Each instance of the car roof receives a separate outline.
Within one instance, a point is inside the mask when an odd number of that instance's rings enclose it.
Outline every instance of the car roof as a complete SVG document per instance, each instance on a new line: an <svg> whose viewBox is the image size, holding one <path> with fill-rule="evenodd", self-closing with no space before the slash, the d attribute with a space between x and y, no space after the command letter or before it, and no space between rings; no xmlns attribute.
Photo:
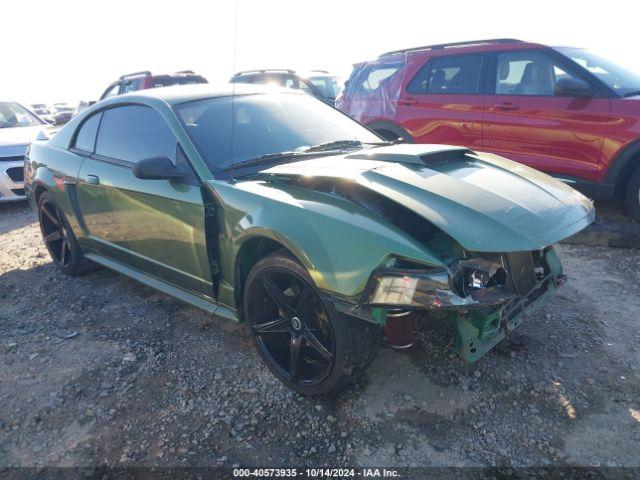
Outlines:
<svg viewBox="0 0 640 480"><path fill-rule="evenodd" d="M316 69L301 71L296 71L292 69L284 69L273 68L269 69L261 69L242 71L235 73L231 79L234 80L244 77L286 75L295 76L300 78L321 77L335 77L339 75L333 74L326 70L320 69Z"/></svg>
<svg viewBox="0 0 640 480"><path fill-rule="evenodd" d="M228 96L258 94L279 91L289 93L305 95L304 93L292 89L255 84L246 84L230 83L217 85L211 84L179 85L160 88L133 91L116 97L111 97L114 99L124 100L138 98L153 98L161 100L171 105L202 99Z"/></svg>
<svg viewBox="0 0 640 480"><path fill-rule="evenodd" d="M471 41L450 43L408 48L386 52L380 55L377 59L397 59L403 55L429 56L436 55L440 56L447 55L454 55L464 53L516 50L535 48L547 48L545 45L537 43L523 41L515 39L488 39L486 40L475 40Z"/></svg>

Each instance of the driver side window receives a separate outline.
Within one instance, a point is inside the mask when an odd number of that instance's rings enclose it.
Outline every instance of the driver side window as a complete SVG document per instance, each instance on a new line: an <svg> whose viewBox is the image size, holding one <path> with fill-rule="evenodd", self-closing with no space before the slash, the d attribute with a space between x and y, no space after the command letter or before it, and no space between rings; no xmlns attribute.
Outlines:
<svg viewBox="0 0 640 480"><path fill-rule="evenodd" d="M495 87L495 95L549 96L555 96L554 88L558 80L565 78L575 78L558 65L553 58L539 52L512 52L499 54L497 57Z"/></svg>
<svg viewBox="0 0 640 480"><path fill-rule="evenodd" d="M144 159L161 156L165 156L175 163L177 141L169 127L159 113L149 107L138 105L127 105L104 110L97 138L95 153L107 157L132 163L136 163Z"/></svg>

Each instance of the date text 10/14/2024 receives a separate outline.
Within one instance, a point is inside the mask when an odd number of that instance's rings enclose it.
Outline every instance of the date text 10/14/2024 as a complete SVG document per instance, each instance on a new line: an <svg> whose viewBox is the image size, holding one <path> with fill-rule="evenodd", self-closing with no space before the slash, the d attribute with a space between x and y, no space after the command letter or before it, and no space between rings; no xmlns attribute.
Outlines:
<svg viewBox="0 0 640 480"><path fill-rule="evenodd" d="M360 469L350 468L306 468L302 469L292 468L281 469L275 468L259 468L255 469L243 468L237 468L233 470L233 478L240 478L244 477L251 478L269 478L273 477L306 478L375 478L398 478L400 475L397 470L381 468L364 468Z"/></svg>

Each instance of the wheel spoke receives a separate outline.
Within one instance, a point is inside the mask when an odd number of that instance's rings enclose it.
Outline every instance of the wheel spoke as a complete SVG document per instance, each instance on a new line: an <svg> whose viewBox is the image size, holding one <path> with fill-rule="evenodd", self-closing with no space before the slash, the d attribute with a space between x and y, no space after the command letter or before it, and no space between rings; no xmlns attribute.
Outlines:
<svg viewBox="0 0 640 480"><path fill-rule="evenodd" d="M63 237L63 239L61 243L60 262L63 266L64 264L65 266L67 254L66 256L67 248L67 239Z"/></svg>
<svg viewBox="0 0 640 480"><path fill-rule="evenodd" d="M291 331L291 324L286 318L280 318L275 320L260 324L252 325L253 330L258 334L271 333L286 333Z"/></svg>
<svg viewBox="0 0 640 480"><path fill-rule="evenodd" d="M292 383L297 383L299 378L300 370L300 364L302 344L301 339L298 335L292 333L290 344L290 374Z"/></svg>
<svg viewBox="0 0 640 480"><path fill-rule="evenodd" d="M61 214L59 210L59 209L54 207L54 211L55 215L57 218L59 224L61 225L63 224Z"/></svg>
<svg viewBox="0 0 640 480"><path fill-rule="evenodd" d="M58 229L50 233L44 237L44 241L48 243L62 239L63 237L62 231Z"/></svg>
<svg viewBox="0 0 640 480"><path fill-rule="evenodd" d="M318 353L326 362L331 362L333 358L333 355L320 341L310 330L307 330L304 335L303 339L304 338L312 349Z"/></svg>
<svg viewBox="0 0 640 480"><path fill-rule="evenodd" d="M292 307L289 303L282 289L276 285L270 277L265 273L260 274L260 280L266 291L269 296L280 310L286 315L291 316L295 313Z"/></svg>
<svg viewBox="0 0 640 480"><path fill-rule="evenodd" d="M43 212L54 225L59 226L60 222L57 215L52 214L49 210L47 204L43 205L42 210Z"/></svg>

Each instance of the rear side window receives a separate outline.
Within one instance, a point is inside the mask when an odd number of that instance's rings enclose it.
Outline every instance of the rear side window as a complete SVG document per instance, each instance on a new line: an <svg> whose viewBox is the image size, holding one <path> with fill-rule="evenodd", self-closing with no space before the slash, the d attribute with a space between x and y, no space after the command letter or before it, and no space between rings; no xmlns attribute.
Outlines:
<svg viewBox="0 0 640 480"><path fill-rule="evenodd" d="M122 94L134 91L138 91L140 82L139 80L128 80L123 83L122 92Z"/></svg>
<svg viewBox="0 0 640 480"><path fill-rule="evenodd" d="M155 88L164 87L175 85L197 84L206 83L208 82L205 78L198 75L182 76L167 76L164 75L160 76L155 76L153 79L153 83Z"/></svg>
<svg viewBox="0 0 640 480"><path fill-rule="evenodd" d="M172 132L162 117L150 107L134 105L128 105L109 109L104 111L98 135L95 153L101 155L133 163L150 157L165 156L175 162L175 157L177 142Z"/></svg>
<svg viewBox="0 0 640 480"><path fill-rule="evenodd" d="M415 94L477 94L482 60L480 55L459 56L435 58L428 62L415 76L407 87L407 92Z"/></svg>
<svg viewBox="0 0 640 480"><path fill-rule="evenodd" d="M283 83L284 87L289 88L298 89L303 91L306 93L313 95L313 92L309 86L302 80L294 76L287 76L283 78Z"/></svg>
<svg viewBox="0 0 640 480"><path fill-rule="evenodd" d="M93 115L83 123L78 132L76 138L74 145L74 148L87 152L93 153L94 152L96 136L102 113L98 113Z"/></svg>
<svg viewBox="0 0 640 480"><path fill-rule="evenodd" d="M357 80L357 84L354 91L358 94L363 95L369 94L375 91L403 67L402 63L371 65L364 69L364 70Z"/></svg>
<svg viewBox="0 0 640 480"><path fill-rule="evenodd" d="M101 97L101 99L107 98L118 95L120 87L120 83L116 83L115 85L111 86L105 91Z"/></svg>

